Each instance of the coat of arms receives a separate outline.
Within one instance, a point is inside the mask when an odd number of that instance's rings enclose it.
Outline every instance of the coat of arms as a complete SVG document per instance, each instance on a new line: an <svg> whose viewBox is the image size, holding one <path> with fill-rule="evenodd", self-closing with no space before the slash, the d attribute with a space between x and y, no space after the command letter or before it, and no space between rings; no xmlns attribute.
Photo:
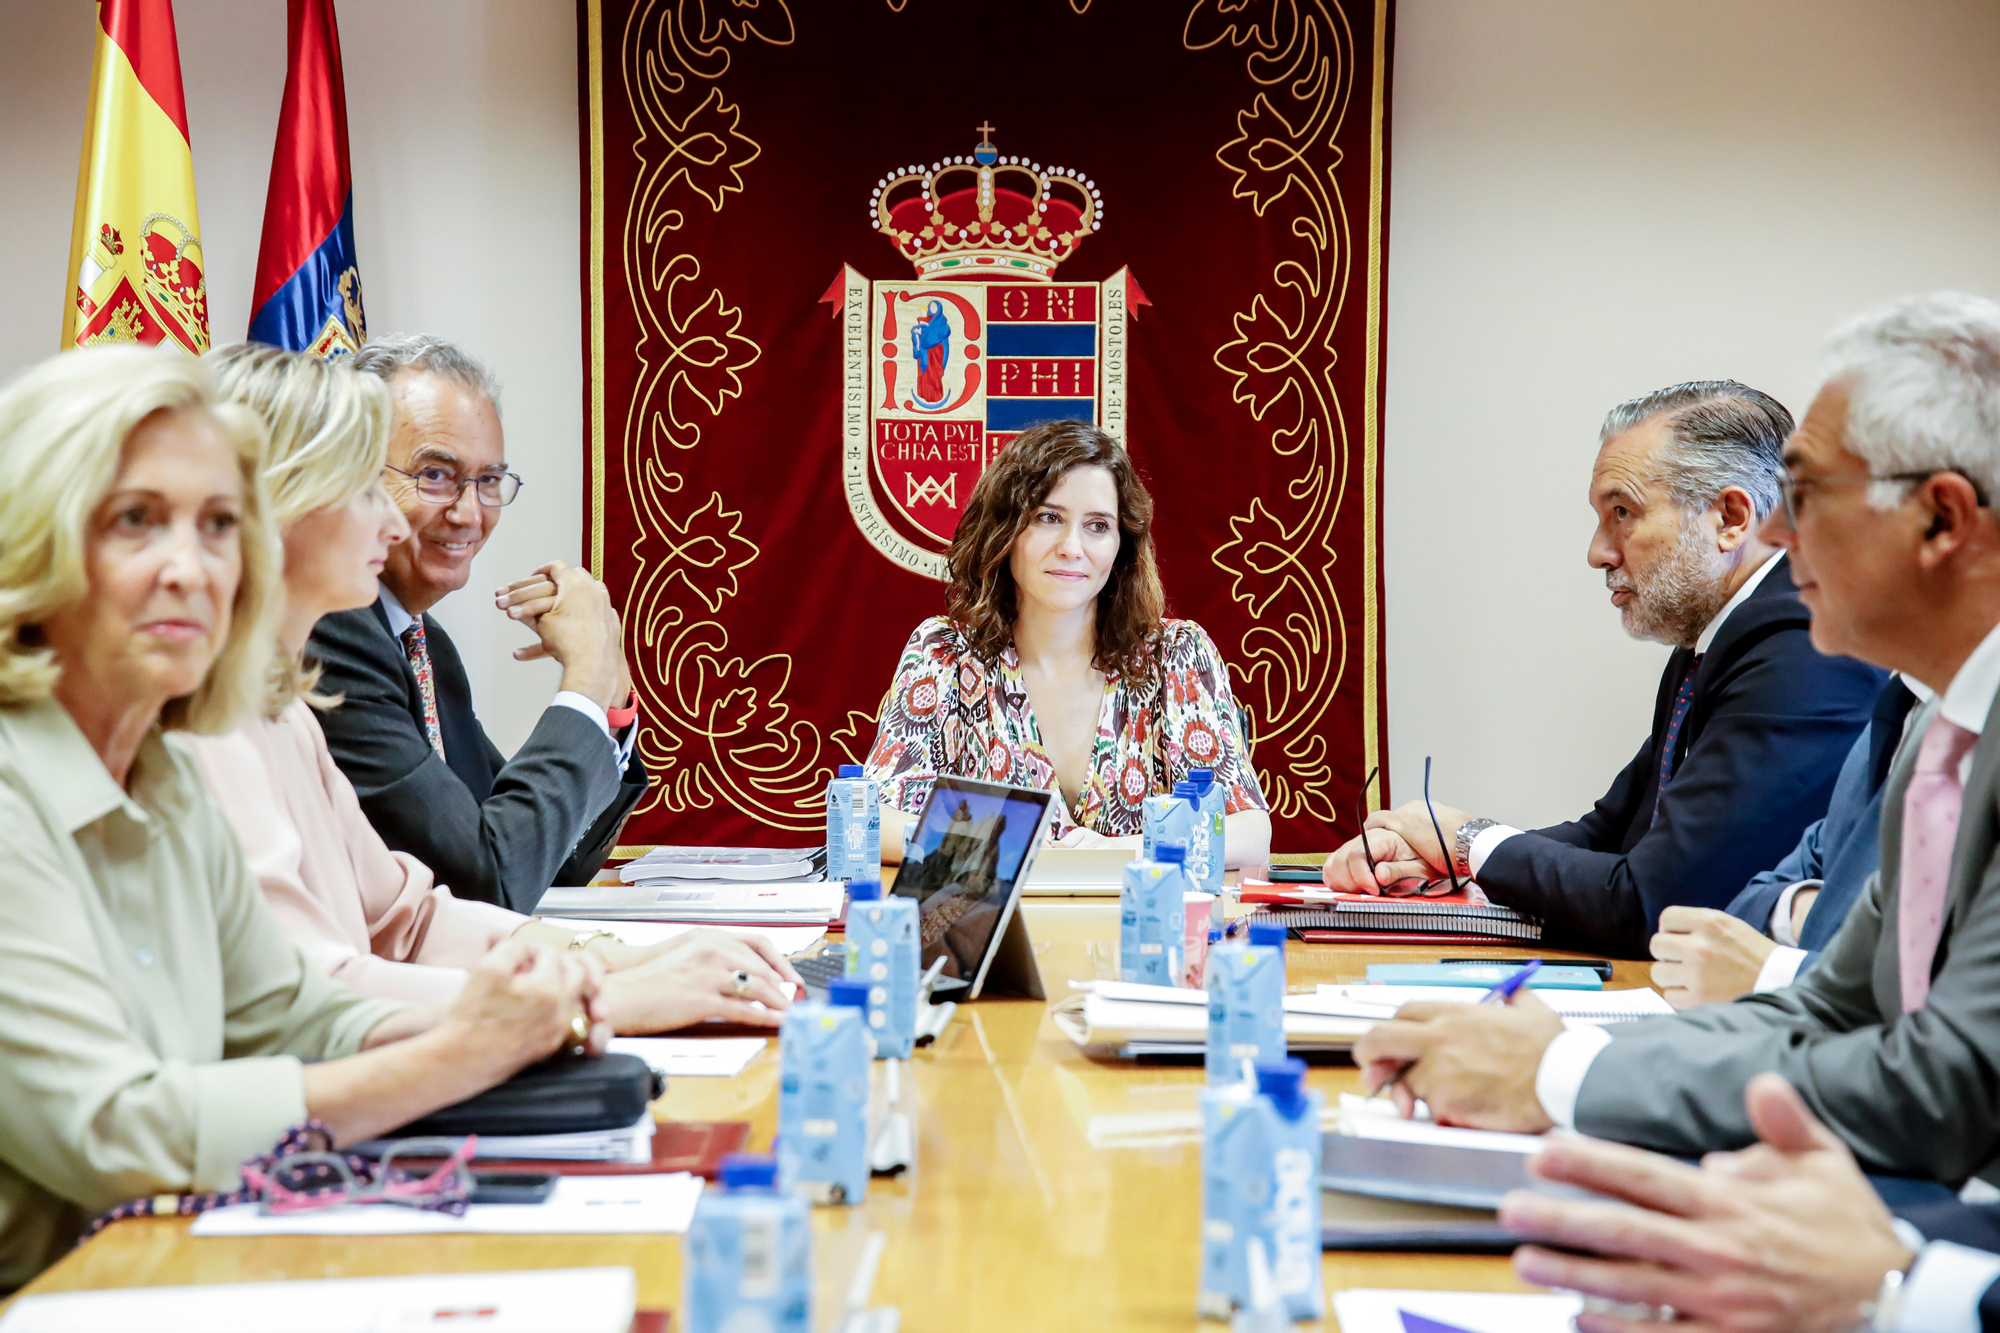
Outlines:
<svg viewBox="0 0 2000 1333"><path fill-rule="evenodd" d="M974 485L1002 446L1027 427L1054 420L1087 420L1124 439L1126 320L1146 300L1125 268L1101 283L1057 282L1055 270L1103 220L1104 206L1093 181L1074 171L997 153L984 124L972 155L897 169L879 180L869 204L871 222L914 264L913 279L871 282L848 265L823 299L835 303L843 321L843 486L850 513L867 539L890 560L934 579L947 578L945 553Z"/></svg>

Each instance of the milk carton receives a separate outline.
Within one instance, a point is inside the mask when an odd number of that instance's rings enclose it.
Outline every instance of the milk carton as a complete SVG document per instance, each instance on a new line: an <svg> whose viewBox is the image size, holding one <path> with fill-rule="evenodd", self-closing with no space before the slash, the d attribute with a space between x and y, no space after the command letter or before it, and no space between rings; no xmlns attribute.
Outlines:
<svg viewBox="0 0 2000 1333"><path fill-rule="evenodd" d="M1204 978L1209 1010L1205 1066L1209 1086L1242 1081L1244 1061L1258 1062L1284 1058L1287 1048L1283 1028L1286 981L1284 949L1285 927L1275 923L1252 923L1248 940L1230 939L1210 947Z"/></svg>
<svg viewBox="0 0 2000 1333"><path fill-rule="evenodd" d="M1185 882L1181 862L1183 850L1179 845L1163 841L1156 846L1153 859L1134 860L1126 865L1121 893L1120 980L1168 987L1182 984Z"/></svg>
<svg viewBox="0 0 2000 1333"><path fill-rule="evenodd" d="M862 765L842 764L827 789L827 877L828 881L880 880L881 868L880 784L865 777Z"/></svg>
<svg viewBox="0 0 2000 1333"><path fill-rule="evenodd" d="M1171 842L1186 848L1193 833L1194 806L1186 794L1147 796L1142 805L1142 837L1141 860L1157 860L1156 850L1162 843ZM1189 883L1188 888L1200 887Z"/></svg>
<svg viewBox="0 0 2000 1333"><path fill-rule="evenodd" d="M1195 989L1201 988L1215 899L1213 894L1190 890L1184 893L1184 925L1181 985Z"/></svg>
<svg viewBox="0 0 2000 1333"><path fill-rule="evenodd" d="M1322 1145L1319 1123L1322 1095L1304 1087L1304 1061L1286 1058L1257 1065L1256 1082L1206 1088L1202 1095L1204 1139L1203 1168L1202 1255L1197 1308L1202 1317L1224 1319L1252 1305L1249 1251L1253 1242L1261 1247L1277 1304L1291 1321L1323 1319L1326 1310L1322 1280L1320 1176Z"/></svg>
<svg viewBox="0 0 2000 1333"><path fill-rule="evenodd" d="M1228 793L1214 778L1212 769L1196 768L1189 771L1187 780L1195 789L1193 818L1194 836L1191 840L1191 848L1205 836L1203 873L1196 875L1194 856L1190 855L1191 888L1218 894L1222 892L1226 861L1225 815Z"/></svg>
<svg viewBox="0 0 2000 1333"><path fill-rule="evenodd" d="M847 887L850 904L846 921L847 975L867 984L866 1016L875 1044L875 1058L909 1058L913 1052L921 971L918 926L919 903L911 897L884 896L880 880L852 880Z"/></svg>
<svg viewBox="0 0 2000 1333"><path fill-rule="evenodd" d="M776 1190L776 1161L765 1154L732 1154L722 1158L719 1187L706 1189L701 1195L683 1245L683 1297L680 1315L687 1333L811 1333L812 1262L809 1211L804 1199Z"/></svg>
<svg viewBox="0 0 2000 1333"><path fill-rule="evenodd" d="M870 1171L867 1161L873 1048L866 1017L868 987L860 980L842 977L831 983L828 1003L800 1002L785 1011L780 1030L781 1074L777 1147L780 1185L819 1203L858 1204L864 1199Z"/></svg>

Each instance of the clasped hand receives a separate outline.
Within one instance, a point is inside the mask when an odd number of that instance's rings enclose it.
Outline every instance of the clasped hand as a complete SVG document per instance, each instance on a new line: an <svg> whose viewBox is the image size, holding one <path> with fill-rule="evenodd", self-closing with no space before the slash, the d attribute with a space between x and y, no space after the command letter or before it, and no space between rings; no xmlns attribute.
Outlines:
<svg viewBox="0 0 2000 1333"><path fill-rule="evenodd" d="M482 1077L481 1087L502 1081L524 1067L574 1043L573 1020L581 1013L589 1025L588 1053L601 1054L613 1033L602 997L604 966L584 951L559 949L535 940L512 938L495 947L468 970L467 983L440 1023L451 1035L442 1047L467 1059Z"/></svg>
<svg viewBox="0 0 2000 1333"><path fill-rule="evenodd" d="M630 694L631 682L623 648L621 624L604 585L589 572L555 560L495 592L497 609L537 633L538 642L514 651L514 659L524 661L550 656L564 667L562 688L583 694L608 709L622 705Z"/></svg>
<svg viewBox="0 0 2000 1333"><path fill-rule="evenodd" d="M1447 877L1459 828L1472 817L1456 808L1415 801L1393 810L1377 810L1368 816L1362 834L1350 840L1330 856L1323 867L1323 882L1335 891L1379 894L1384 887L1406 879L1434 880ZM1438 827L1432 828L1431 809L1435 809ZM1372 854L1376 866L1371 874L1368 856ZM1367 839L1367 851L1363 852L1363 838Z"/></svg>
<svg viewBox="0 0 2000 1333"><path fill-rule="evenodd" d="M1748 1084L1745 1107L1761 1143L1741 1151L1709 1154L1698 1169L1639 1149L1587 1139L1556 1139L1528 1164L1532 1175L1609 1195L1608 1200L1574 1200L1517 1190L1502 1202L1500 1221L1515 1234L1593 1253L1585 1257L1531 1245L1515 1251L1514 1266L1523 1280L1622 1302L1672 1308L1677 1326L1731 1333L1844 1333L1863 1326L1861 1313L1891 1269L1907 1270L1914 1256L1892 1231L1889 1214L1840 1139L1815 1120L1789 1083L1766 1072ZM1581 1333L1647 1333L1657 1322L1587 1312L1576 1319Z"/></svg>

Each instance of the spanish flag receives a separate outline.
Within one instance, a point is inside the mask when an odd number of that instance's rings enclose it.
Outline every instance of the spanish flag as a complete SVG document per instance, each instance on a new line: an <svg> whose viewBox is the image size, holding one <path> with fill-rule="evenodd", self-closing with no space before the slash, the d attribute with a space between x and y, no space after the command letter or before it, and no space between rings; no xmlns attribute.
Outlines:
<svg viewBox="0 0 2000 1333"><path fill-rule="evenodd" d="M63 348L107 342L176 343L197 355L209 346L207 302L188 129L171 0L100 0L89 115L81 159L70 262L73 290L64 314Z"/></svg>

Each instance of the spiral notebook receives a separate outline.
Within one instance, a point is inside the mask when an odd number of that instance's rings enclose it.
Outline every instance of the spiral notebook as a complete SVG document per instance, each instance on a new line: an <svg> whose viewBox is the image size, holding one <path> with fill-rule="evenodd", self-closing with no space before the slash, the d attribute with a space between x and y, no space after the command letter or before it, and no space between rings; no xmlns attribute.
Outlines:
<svg viewBox="0 0 2000 1333"><path fill-rule="evenodd" d="M1358 931L1421 935L1465 936L1531 943L1542 940L1542 922L1495 903L1479 904L1408 898L1388 898L1333 902L1319 907L1265 907L1258 917L1279 922L1296 931L1335 932Z"/></svg>

